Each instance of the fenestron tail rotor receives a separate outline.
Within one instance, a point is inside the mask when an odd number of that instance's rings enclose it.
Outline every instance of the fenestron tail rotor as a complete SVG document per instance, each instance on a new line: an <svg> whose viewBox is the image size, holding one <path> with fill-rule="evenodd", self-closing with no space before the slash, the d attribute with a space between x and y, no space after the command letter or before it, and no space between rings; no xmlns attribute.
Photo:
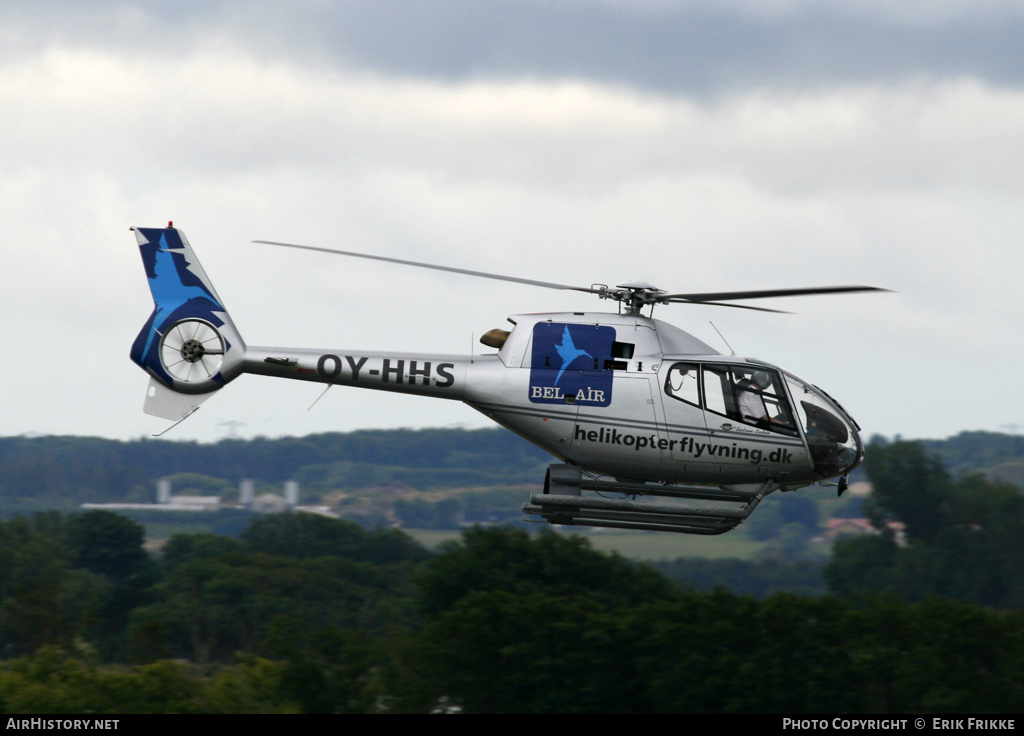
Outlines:
<svg viewBox="0 0 1024 736"><path fill-rule="evenodd" d="M619 302L626 313L637 315L644 306L657 304L686 303L737 308L776 313L788 313L780 310L724 302L753 299L822 294L830 294L889 290L867 286L848 286L816 287L789 289L678 294L671 294L646 282L629 282L618 285L613 289L601 284L584 287L490 273L381 256L314 246L256 239L256 243L314 251L381 261L509 282L561 290L571 290L595 294L603 299L611 299Z"/></svg>
<svg viewBox="0 0 1024 736"><path fill-rule="evenodd" d="M224 341L219 331L206 321L197 319L185 319L174 324L163 335L160 346L160 358L164 368L175 380L188 384L203 382L213 377L220 368L225 351Z"/></svg>

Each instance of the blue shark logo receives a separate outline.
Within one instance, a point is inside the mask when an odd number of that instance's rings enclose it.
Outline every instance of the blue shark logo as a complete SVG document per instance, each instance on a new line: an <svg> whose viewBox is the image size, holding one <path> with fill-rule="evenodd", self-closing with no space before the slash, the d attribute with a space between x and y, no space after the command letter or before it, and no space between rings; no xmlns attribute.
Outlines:
<svg viewBox="0 0 1024 736"><path fill-rule="evenodd" d="M595 406L607 406L611 403L613 371L606 365L610 359L615 336L614 328L607 326L542 322L534 326L530 367L529 400L535 403L572 404Z"/></svg>

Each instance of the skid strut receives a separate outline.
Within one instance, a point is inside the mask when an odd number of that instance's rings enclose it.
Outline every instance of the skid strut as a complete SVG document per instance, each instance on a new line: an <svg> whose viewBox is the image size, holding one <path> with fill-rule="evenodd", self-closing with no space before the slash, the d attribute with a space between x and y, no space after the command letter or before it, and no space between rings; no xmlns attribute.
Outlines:
<svg viewBox="0 0 1024 736"><path fill-rule="evenodd" d="M750 485L714 487L647 484L585 478L578 467L557 464L549 466L543 493L532 494L529 503L523 505L523 512L554 524L715 535L730 531L748 517L764 497L780 487L773 481ZM583 496L583 491L625 494L633 498L614 498ZM657 501L651 497L693 500L692 504L669 501Z"/></svg>

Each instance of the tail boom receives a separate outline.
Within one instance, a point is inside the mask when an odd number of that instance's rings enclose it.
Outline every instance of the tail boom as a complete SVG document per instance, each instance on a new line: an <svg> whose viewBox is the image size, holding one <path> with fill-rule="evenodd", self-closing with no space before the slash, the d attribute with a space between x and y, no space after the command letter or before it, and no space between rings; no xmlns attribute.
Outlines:
<svg viewBox="0 0 1024 736"><path fill-rule="evenodd" d="M166 228L134 228L155 308L132 345L131 359L151 376L144 409L146 413L178 421L192 413L199 404L240 374L246 373L459 400L466 400L466 379L473 357L461 356L295 348L247 347L182 232L170 226Z"/></svg>
<svg viewBox="0 0 1024 736"><path fill-rule="evenodd" d="M253 347L247 349L243 372L285 378L457 400L466 400L466 375L472 359L468 356L298 348Z"/></svg>

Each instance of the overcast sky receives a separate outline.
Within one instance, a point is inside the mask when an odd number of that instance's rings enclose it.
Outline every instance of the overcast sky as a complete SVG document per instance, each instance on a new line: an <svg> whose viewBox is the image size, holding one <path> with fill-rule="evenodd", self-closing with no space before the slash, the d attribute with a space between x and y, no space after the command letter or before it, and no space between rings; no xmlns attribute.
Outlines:
<svg viewBox="0 0 1024 736"><path fill-rule="evenodd" d="M779 299L765 305L798 313L784 316L710 307L662 306L654 313L727 353L711 319L738 353L774 362L821 386L843 403L868 434L928 438L1024 424L1024 391L1014 387L1024 360L1024 254L1024 2L554 0L398 2L36 1L0 5L0 297L6 337L0 371L0 435L39 433L133 438L162 431L170 423L141 413L147 378L127 357L130 344L153 308L130 226L162 226L170 219L185 232L248 344L468 353L473 339L517 312L605 309L591 297L251 244L254 239L286 240L580 285L644 279L672 292L870 284L896 293ZM487 420L461 404L336 388L307 412L320 390L314 385L244 375L166 437L180 439L293 435L368 427L487 426Z"/></svg>

